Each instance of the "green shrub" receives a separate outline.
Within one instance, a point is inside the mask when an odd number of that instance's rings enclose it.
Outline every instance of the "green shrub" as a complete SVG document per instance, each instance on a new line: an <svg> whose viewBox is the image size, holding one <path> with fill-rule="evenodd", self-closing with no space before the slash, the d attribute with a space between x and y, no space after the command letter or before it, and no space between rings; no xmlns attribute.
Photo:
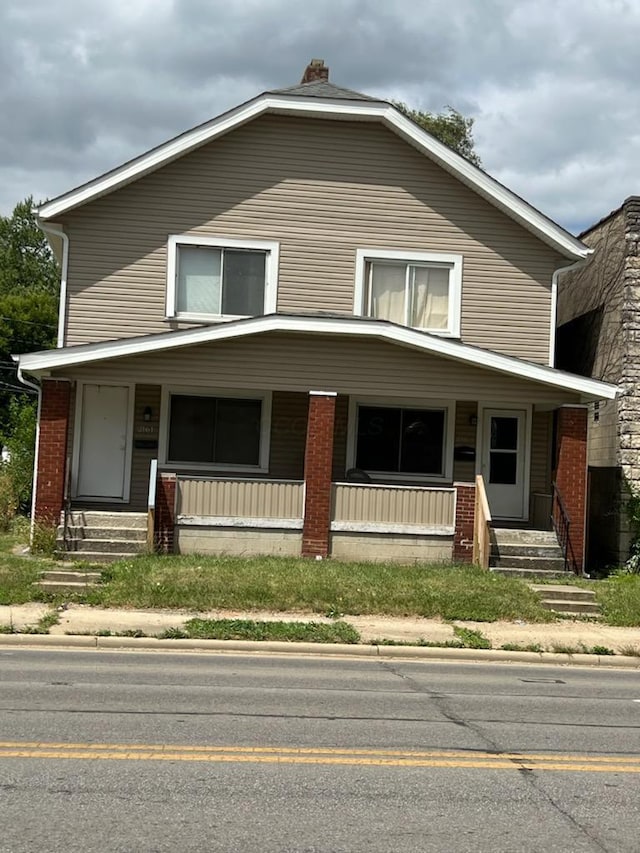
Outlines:
<svg viewBox="0 0 640 853"><path fill-rule="evenodd" d="M15 398L10 400L6 417L6 425L0 440L8 449L10 454L10 462L4 463L12 478L14 491L20 509L26 512L30 508L33 476L37 409L35 401Z"/></svg>
<svg viewBox="0 0 640 853"><path fill-rule="evenodd" d="M42 523L34 523L31 545L31 553L46 556L53 556L56 552L56 542L57 530L56 526Z"/></svg>
<svg viewBox="0 0 640 853"><path fill-rule="evenodd" d="M12 521L18 509L19 502L14 480L9 465L0 463L0 531L5 532L9 530Z"/></svg>

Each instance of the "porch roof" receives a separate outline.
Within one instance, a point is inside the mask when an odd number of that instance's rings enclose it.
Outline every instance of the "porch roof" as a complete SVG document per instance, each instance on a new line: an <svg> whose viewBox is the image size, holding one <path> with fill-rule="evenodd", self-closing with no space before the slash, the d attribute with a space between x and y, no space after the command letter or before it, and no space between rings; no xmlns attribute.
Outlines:
<svg viewBox="0 0 640 853"><path fill-rule="evenodd" d="M517 377L547 386L577 393L582 402L615 398L619 389L613 385L501 354L385 321L342 315L301 315L271 314L268 315L191 329L82 345L13 356L19 365L19 374L26 372L35 376L46 376L52 370L94 363L106 360L165 351L207 343L220 342L272 332L317 334L385 341L417 351L434 354L443 358L487 369L500 374Z"/></svg>

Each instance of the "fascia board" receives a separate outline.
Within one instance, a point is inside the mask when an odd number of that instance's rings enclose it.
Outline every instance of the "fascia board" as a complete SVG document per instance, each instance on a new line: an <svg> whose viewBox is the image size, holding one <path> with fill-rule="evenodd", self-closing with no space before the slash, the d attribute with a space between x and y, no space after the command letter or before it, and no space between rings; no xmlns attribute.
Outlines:
<svg viewBox="0 0 640 853"><path fill-rule="evenodd" d="M392 130L416 147L464 183L563 254L576 259L586 258L593 251L498 182L433 137L386 102L358 102L329 99L262 95L164 144L83 186L45 204L38 211L41 220L50 219L127 184L202 145L217 138L266 112L323 116L364 120L380 120Z"/></svg>
<svg viewBox="0 0 640 853"><path fill-rule="evenodd" d="M263 317L184 331L164 333L147 337L84 345L13 357L19 362L21 370L34 374L44 371L85 364L107 359L135 356L211 342L218 342L268 332L296 332L310 334L328 334L384 340L416 350L431 353L460 362L578 393L589 399L614 399L618 392L617 386L563 372L550 367L534 364L450 340L385 323L346 319L268 315Z"/></svg>
<svg viewBox="0 0 640 853"><path fill-rule="evenodd" d="M460 180L549 244L559 249L570 257L580 259L588 257L593 251L499 182L450 149L434 137L424 131L393 107L388 107L385 117L385 122Z"/></svg>

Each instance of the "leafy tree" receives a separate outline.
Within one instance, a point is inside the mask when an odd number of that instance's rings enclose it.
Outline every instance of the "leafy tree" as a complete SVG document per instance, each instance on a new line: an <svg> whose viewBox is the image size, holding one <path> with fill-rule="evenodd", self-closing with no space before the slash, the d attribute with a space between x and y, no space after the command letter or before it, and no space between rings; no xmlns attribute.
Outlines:
<svg viewBox="0 0 640 853"><path fill-rule="evenodd" d="M9 402L6 418L7 422L5 435L0 435L0 441L9 451L9 461L0 465L6 475L10 478L12 491L18 506L22 511L28 511L30 505L34 459L37 408L36 401L28 396L20 397L16 395Z"/></svg>
<svg viewBox="0 0 640 853"><path fill-rule="evenodd" d="M481 160L475 151L472 130L475 119L466 117L452 107L447 105L445 112L439 114L423 111L413 110L406 103L394 101L394 106L406 116L440 141L475 165L481 167Z"/></svg>
<svg viewBox="0 0 640 853"><path fill-rule="evenodd" d="M44 292L57 295L59 282L59 269L45 236L39 227L33 211L34 205L33 198L30 196L16 205L11 216L7 217L0 216L0 294L29 291Z"/></svg>
<svg viewBox="0 0 640 853"><path fill-rule="evenodd" d="M28 506L31 487L31 472L35 426L35 406L32 393L18 382L15 364L11 360L11 354L30 352L53 347L56 341L59 269L45 236L38 226L33 210L33 198L29 197L16 205L10 217L0 217L0 442L10 449L12 460L8 466L4 466L4 476L11 476L16 495L23 508Z"/></svg>

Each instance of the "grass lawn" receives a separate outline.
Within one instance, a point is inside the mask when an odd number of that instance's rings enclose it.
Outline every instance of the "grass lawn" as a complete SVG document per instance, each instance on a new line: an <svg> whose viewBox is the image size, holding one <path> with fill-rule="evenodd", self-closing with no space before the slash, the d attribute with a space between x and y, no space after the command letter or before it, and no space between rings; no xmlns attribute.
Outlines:
<svg viewBox="0 0 640 853"><path fill-rule="evenodd" d="M555 617L541 607L537 596L522 580L504 577L471 566L439 564L415 566L399 566L391 564L319 562L294 558L247 558L188 556L142 556L99 567L104 571L104 584L97 589L73 595L45 593L33 586L42 570L61 568L59 561L43 558L25 558L11 554L12 546L27 539L28 527L22 518L8 534L0 535L0 604L18 604L34 600L83 602L97 606L143 608L177 608L203 612L212 609L292 611L306 611L338 617L342 614L377 614L435 617L459 620L494 621L500 619L539 622L552 621ZM640 627L640 576L627 575L588 584L596 592L605 624Z"/></svg>
<svg viewBox="0 0 640 853"><path fill-rule="evenodd" d="M603 621L610 625L640 627L640 575L618 575L599 582L593 587L596 592L596 596L602 612Z"/></svg>
<svg viewBox="0 0 640 853"><path fill-rule="evenodd" d="M344 614L373 614L439 616L446 619L473 619L483 621L519 618L529 621L549 621L552 617L540 607L537 596L522 582L492 574L470 566L433 565L416 567L385 564L321 562L290 558L220 558L196 556L141 557L112 564L107 570L107 581L102 588L88 593L86 600L95 605L154 608L158 607L203 610L217 608L241 610L306 611L337 616Z"/></svg>

